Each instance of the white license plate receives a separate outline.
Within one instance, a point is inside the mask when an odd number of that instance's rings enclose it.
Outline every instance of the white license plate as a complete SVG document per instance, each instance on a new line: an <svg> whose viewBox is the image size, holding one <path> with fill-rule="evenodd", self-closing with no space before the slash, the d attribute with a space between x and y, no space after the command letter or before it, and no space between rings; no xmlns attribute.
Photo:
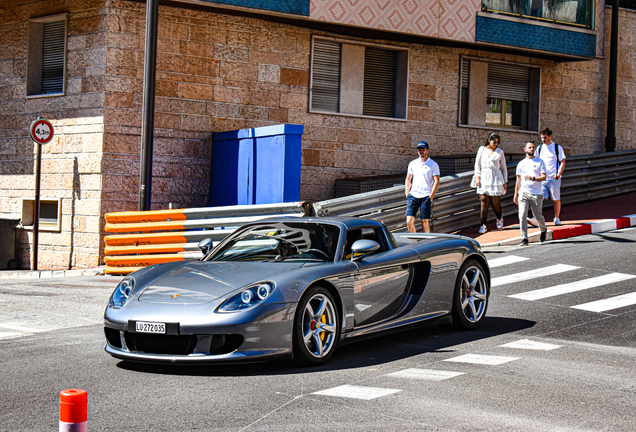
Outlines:
<svg viewBox="0 0 636 432"><path fill-rule="evenodd" d="M141 322L137 321L136 324L136 332L141 333L151 333L166 334L166 327L165 323Z"/></svg>

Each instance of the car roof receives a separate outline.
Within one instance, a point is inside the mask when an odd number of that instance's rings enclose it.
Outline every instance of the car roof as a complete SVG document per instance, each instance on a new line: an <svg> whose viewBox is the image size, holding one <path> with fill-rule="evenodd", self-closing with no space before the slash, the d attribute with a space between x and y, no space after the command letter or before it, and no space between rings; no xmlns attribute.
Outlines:
<svg viewBox="0 0 636 432"><path fill-rule="evenodd" d="M381 226L381 224L377 221L352 217L300 217L286 216L280 217L280 216L260 220L252 223L253 224L263 222L285 222L308 223L315 223L339 225L339 226L348 230L358 227L367 226Z"/></svg>

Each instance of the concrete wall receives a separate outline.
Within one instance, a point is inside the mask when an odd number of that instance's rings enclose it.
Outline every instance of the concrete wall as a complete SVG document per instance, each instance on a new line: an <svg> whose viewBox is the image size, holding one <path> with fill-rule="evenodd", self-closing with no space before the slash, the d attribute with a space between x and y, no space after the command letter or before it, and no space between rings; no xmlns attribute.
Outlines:
<svg viewBox="0 0 636 432"><path fill-rule="evenodd" d="M308 113L308 91L311 35L336 35L256 19L178 8L160 7L153 176L153 208L167 208L170 202L180 207L207 206L212 132L285 123L304 124L301 199L318 200L334 197L336 178L402 173L410 160L416 157L415 144L422 139L431 143L431 155L474 153L490 131L486 128L457 126L460 55L467 55L542 66L541 125L553 128L556 141L573 155L602 152L605 130L607 74L607 60L564 63L480 51L409 44L393 44L409 49L408 121ZM145 4L118 0L49 2L17 0L0 11L0 217L19 217L22 198L33 196L33 145L28 136L28 124L40 114L53 121L57 136L44 150L42 198L62 198L62 230L58 233L43 233L40 237L40 268L88 267L103 262L104 213L138 209L138 200L145 15ZM67 95L59 97L25 98L28 18L69 12ZM636 61L636 14L621 9L617 150L634 148L634 65ZM525 139L538 139L535 133L500 131L503 149L518 154ZM30 232L19 230L20 253L23 263L29 263ZM609 36L611 7L607 9L605 25ZM363 42L390 44L379 40Z"/></svg>

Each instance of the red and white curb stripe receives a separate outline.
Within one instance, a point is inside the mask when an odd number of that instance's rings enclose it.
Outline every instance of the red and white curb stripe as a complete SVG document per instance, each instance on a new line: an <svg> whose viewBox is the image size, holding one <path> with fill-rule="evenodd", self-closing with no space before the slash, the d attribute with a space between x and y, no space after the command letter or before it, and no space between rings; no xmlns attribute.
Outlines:
<svg viewBox="0 0 636 432"><path fill-rule="evenodd" d="M636 215L630 215L615 219L608 219L572 226L562 227L552 230L552 236L554 240L589 234L605 232L629 227L636 226Z"/></svg>
<svg viewBox="0 0 636 432"><path fill-rule="evenodd" d="M577 225L553 227L552 229L548 229L547 233L546 240L559 240L567 238L610 231L636 226L636 214L613 219L606 219ZM481 245L483 247L502 246L517 245L521 240L521 236L513 238ZM539 242L540 233L536 232L528 236L529 242Z"/></svg>

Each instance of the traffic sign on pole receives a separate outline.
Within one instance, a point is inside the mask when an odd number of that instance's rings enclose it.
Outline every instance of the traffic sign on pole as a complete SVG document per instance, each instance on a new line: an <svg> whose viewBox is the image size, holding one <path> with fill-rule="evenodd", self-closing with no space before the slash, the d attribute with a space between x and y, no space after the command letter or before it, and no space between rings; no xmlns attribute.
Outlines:
<svg viewBox="0 0 636 432"><path fill-rule="evenodd" d="M54 134L54 129L52 124L47 120L39 116L31 125L30 130L30 134L36 145L35 178L35 196L33 218L33 260L32 269L37 271L38 263L39 222L40 206L40 188L41 166L41 161L42 145L48 144L53 138Z"/></svg>
<svg viewBox="0 0 636 432"><path fill-rule="evenodd" d="M42 145L48 144L52 139L54 135L54 129L52 124L47 120L40 117L34 121L31 125L30 129L30 133L32 138L37 144Z"/></svg>

